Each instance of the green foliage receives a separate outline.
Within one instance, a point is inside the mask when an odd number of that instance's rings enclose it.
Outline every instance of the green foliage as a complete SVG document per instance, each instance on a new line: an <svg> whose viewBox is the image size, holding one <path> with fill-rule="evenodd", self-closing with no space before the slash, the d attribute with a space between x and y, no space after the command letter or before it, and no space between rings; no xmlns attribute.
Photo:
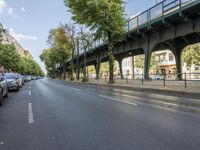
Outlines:
<svg viewBox="0 0 200 150"><path fill-rule="evenodd" d="M74 62L73 64L75 54L76 52L77 46L78 48L78 44L77 40L78 42L78 37L76 35L76 29L74 25L72 24L66 24L64 25L63 26L64 30L65 28L65 32L69 38L69 42L71 43L71 50L70 65L70 80L74 80Z"/></svg>
<svg viewBox="0 0 200 150"><path fill-rule="evenodd" d="M12 45L4 45L0 44L0 66L3 66L5 69L13 71L17 71L18 69L18 65L20 62L20 57L18 53L16 52L16 48Z"/></svg>
<svg viewBox="0 0 200 150"><path fill-rule="evenodd" d="M134 64L136 68L144 68L145 56L146 55L137 55L139 56L135 56L135 60ZM151 57L150 68L156 68L155 53L152 53Z"/></svg>
<svg viewBox="0 0 200 150"><path fill-rule="evenodd" d="M3 39L2 38L2 28L0 28L0 42L1 44Z"/></svg>
<svg viewBox="0 0 200 150"><path fill-rule="evenodd" d="M8 71L19 72L17 73L25 74L38 75L43 76L44 74L40 67L32 58L28 58L24 57L21 58L17 52L15 47L12 45L4 45L0 44L0 66L2 66Z"/></svg>
<svg viewBox="0 0 200 150"><path fill-rule="evenodd" d="M150 68L154 68L155 70L156 66L155 53L152 53L151 57Z"/></svg>
<svg viewBox="0 0 200 150"><path fill-rule="evenodd" d="M52 77L56 77L56 71L57 73L56 64L58 61L58 60L56 56L57 55L55 50L52 48L48 48L50 49L44 49L41 55L40 54L40 58L45 64L48 76Z"/></svg>
<svg viewBox="0 0 200 150"><path fill-rule="evenodd" d="M94 74L95 72L95 67L93 66L88 66L88 73L90 74Z"/></svg>
<svg viewBox="0 0 200 150"><path fill-rule="evenodd" d="M80 34L79 45L80 49L83 50L84 56L84 60L83 73L83 77L84 81L83 79L84 82L88 81L86 73L86 54L88 49L92 46L93 40L92 36L90 32L83 31L83 27L81 27L81 33L80 31L81 36Z"/></svg>
<svg viewBox="0 0 200 150"><path fill-rule="evenodd" d="M73 16L72 15L73 20L80 24L83 24L90 28L90 30L96 31L95 32L95 39L103 39L107 41L108 49L109 60L109 64L110 78L109 76L110 83L113 82L113 72L114 60L113 49L115 44L125 39L125 20L123 12L124 14L123 0L97 0L99 1L93 0L64 0L65 4L70 10L71 11Z"/></svg>
<svg viewBox="0 0 200 150"><path fill-rule="evenodd" d="M28 58L24 57L20 59L19 68L18 67L18 72L22 74L27 74L31 75L44 76L44 74L39 65L31 58Z"/></svg>
<svg viewBox="0 0 200 150"><path fill-rule="evenodd" d="M108 74L109 70L109 66L108 62L103 62L105 63L101 63L100 68L100 73L104 73Z"/></svg>
<svg viewBox="0 0 200 150"><path fill-rule="evenodd" d="M71 52L71 44L69 40L69 38L66 34L64 28L58 27L60 28L52 29L51 29L49 33L48 42L53 49L55 50L56 58L57 56L57 61L61 63L66 63L69 59L71 55L70 56Z"/></svg>
<svg viewBox="0 0 200 150"><path fill-rule="evenodd" d="M144 59L145 55L137 55L139 56L135 56L135 63L134 64L136 68L144 68Z"/></svg>
<svg viewBox="0 0 200 150"><path fill-rule="evenodd" d="M83 77L81 81L84 82L88 82L88 78L86 77L87 76Z"/></svg>
<svg viewBox="0 0 200 150"><path fill-rule="evenodd" d="M65 67L66 63L70 60L72 51L72 44L70 40L70 38L66 33L64 28L63 27L59 27L55 29L51 29L49 33L48 42L49 43L51 47L48 49L44 49L41 55L40 56L41 60L45 63L47 71L49 76L54 77L56 77L58 72L60 72L60 77L62 76L62 72L64 74L63 78L65 79ZM59 67L55 65L58 65L63 68L62 71L58 71L56 67Z"/></svg>
<svg viewBox="0 0 200 150"><path fill-rule="evenodd" d="M95 30L96 32L95 37L96 35L96 39L102 38L106 39L108 38L108 34L111 34L111 38L109 42L115 42L123 39L124 38L123 34L125 33L125 28L124 30L125 24L125 20L123 16L124 15L123 0L97 0L99 1L93 0L75 0L77 1L71 0L65 0L65 5L69 8L72 13L72 18L78 23L83 24L89 27L90 27L91 30Z"/></svg>
<svg viewBox="0 0 200 150"><path fill-rule="evenodd" d="M188 67L192 67L190 66L194 64L196 65L200 65L200 45L199 43L197 44L191 45L185 48L183 52L183 56L182 54L184 62L186 63Z"/></svg>

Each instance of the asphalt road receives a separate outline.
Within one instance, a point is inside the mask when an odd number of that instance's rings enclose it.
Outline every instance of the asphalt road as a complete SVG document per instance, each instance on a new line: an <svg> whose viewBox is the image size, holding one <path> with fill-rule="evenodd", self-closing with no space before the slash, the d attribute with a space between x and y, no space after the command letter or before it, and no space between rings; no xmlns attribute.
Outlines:
<svg viewBox="0 0 200 150"><path fill-rule="evenodd" d="M0 107L0 150L200 150L200 114L198 114L174 108L169 108L164 106L145 103L145 99L148 100L156 98L169 98L161 95L150 96L137 92L132 92L132 96L127 96L124 91L112 89L104 89L93 86L89 86L69 83L64 81L51 80L47 79L42 79L27 83L19 92L14 92L10 93L3 107Z"/></svg>

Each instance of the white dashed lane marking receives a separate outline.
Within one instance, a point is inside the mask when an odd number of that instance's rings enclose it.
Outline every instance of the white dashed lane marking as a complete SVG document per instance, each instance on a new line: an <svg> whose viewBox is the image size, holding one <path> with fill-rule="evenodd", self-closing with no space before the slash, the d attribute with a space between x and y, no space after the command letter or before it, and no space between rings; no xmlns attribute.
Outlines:
<svg viewBox="0 0 200 150"><path fill-rule="evenodd" d="M28 106L28 122L29 124L33 124L34 123L33 114L32 103L29 103Z"/></svg>
<svg viewBox="0 0 200 150"><path fill-rule="evenodd" d="M111 97L106 96L102 95L98 95L101 97L105 98L116 101L128 104L132 105L137 106L138 104L130 102L125 101Z"/></svg>
<svg viewBox="0 0 200 150"><path fill-rule="evenodd" d="M83 91L81 89L75 88L70 88L73 90L78 91Z"/></svg>

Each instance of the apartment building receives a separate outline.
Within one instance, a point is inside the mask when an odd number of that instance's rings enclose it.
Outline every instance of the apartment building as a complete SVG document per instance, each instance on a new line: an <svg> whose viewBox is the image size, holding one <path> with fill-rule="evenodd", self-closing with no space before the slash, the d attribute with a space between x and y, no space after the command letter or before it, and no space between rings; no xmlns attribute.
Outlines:
<svg viewBox="0 0 200 150"><path fill-rule="evenodd" d="M156 69L156 73L163 74L163 73L167 74L176 73L176 62L174 54L170 51L168 50L165 50L161 51L155 52L155 57Z"/></svg>
<svg viewBox="0 0 200 150"><path fill-rule="evenodd" d="M1 43L4 44L13 44L15 47L18 53L22 58L23 56L24 58L25 54L23 47L16 41L16 39L9 34L9 30L4 28L2 24L0 23L1 38Z"/></svg>

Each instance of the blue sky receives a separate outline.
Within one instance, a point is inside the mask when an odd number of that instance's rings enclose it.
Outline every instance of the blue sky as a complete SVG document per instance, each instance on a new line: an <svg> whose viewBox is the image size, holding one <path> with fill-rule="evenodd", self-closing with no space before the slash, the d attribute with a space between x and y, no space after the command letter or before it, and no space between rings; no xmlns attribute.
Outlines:
<svg viewBox="0 0 200 150"><path fill-rule="evenodd" d="M47 48L48 46L46 42L47 40L49 29L58 27L60 23L67 23L71 22L70 14L67 9L64 5L63 0L0 0L0 21L4 26L10 30L10 32L18 41L25 49L29 50L34 58L40 65L43 69L45 68L43 63L40 62L39 56L44 48ZM125 8L127 16L129 17L140 12L144 11L152 6L156 3L156 0L126 0L127 3Z"/></svg>

